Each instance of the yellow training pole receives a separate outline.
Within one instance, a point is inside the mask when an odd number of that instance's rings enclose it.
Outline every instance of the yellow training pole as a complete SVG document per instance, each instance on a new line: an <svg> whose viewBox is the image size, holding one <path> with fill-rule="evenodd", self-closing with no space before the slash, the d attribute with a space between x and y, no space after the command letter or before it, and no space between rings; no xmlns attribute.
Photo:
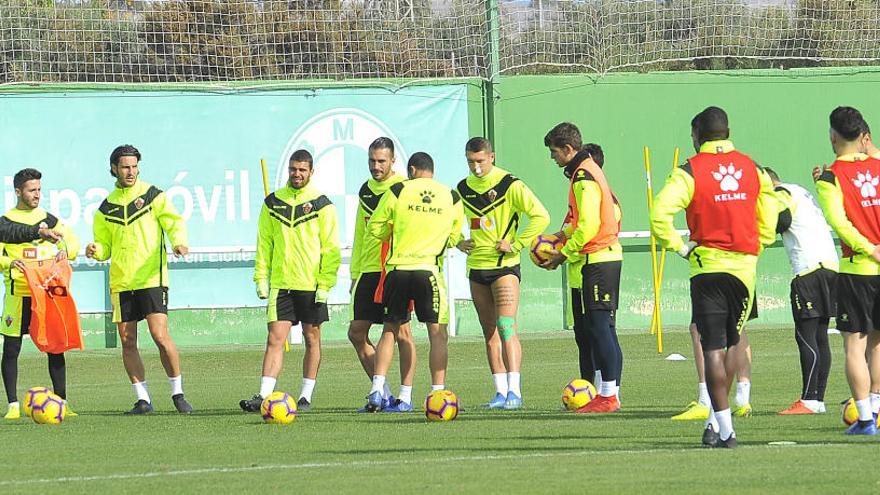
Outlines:
<svg viewBox="0 0 880 495"><path fill-rule="evenodd" d="M264 190L266 198L270 194L267 170L265 159L261 159L261 167ZM290 352L290 347L288 339L285 339L285 352Z"/></svg>
<svg viewBox="0 0 880 495"><path fill-rule="evenodd" d="M662 324L661 313L659 303L660 299L658 296L658 303L656 311L658 349L658 353L662 353L663 346L662 339ZM662 248L658 272L658 294L662 293L662 282L665 265L666 254L666 250ZM677 168L680 155L680 148L676 147L674 151L674 155L672 167L673 169Z"/></svg>
<svg viewBox="0 0 880 495"><path fill-rule="evenodd" d="M658 269L656 247L656 240L653 235L650 235L650 247L652 263L652 273L654 288L654 302L650 332L653 336L658 315L659 295L659 290ZM650 166L650 154L649 147L645 145L644 150L647 190L647 197L649 216L652 211L653 205L653 196Z"/></svg>

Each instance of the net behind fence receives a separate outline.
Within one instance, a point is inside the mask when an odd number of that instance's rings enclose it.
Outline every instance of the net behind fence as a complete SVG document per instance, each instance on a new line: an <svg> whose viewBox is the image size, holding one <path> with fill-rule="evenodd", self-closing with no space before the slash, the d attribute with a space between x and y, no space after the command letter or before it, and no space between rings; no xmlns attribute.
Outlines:
<svg viewBox="0 0 880 495"><path fill-rule="evenodd" d="M759 0L630 1L622 0L355 0L178 0L156 1L116 0L0 0L0 82L171 83L258 81L348 80L362 78L491 78L499 74L562 72L604 73L616 70L661 70L871 64L880 61L880 6L877 1Z"/></svg>

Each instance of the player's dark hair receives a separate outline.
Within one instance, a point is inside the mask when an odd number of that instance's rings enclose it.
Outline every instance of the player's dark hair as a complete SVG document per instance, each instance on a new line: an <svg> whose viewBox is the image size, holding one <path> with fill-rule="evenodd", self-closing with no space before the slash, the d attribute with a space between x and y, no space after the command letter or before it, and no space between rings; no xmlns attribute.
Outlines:
<svg viewBox="0 0 880 495"><path fill-rule="evenodd" d="M18 189L22 188L27 181L33 180L37 180L41 179L42 175L38 170L31 168L26 168L19 171L14 175L13 182L14 188Z"/></svg>
<svg viewBox="0 0 880 495"><path fill-rule="evenodd" d="M557 125L548 132L544 138L544 145L547 147L563 148L564 146L569 145L576 150L581 150L583 144L581 134L577 126L571 123L564 122Z"/></svg>
<svg viewBox="0 0 880 495"><path fill-rule="evenodd" d="M289 163L296 162L307 162L312 169L313 167L313 159L312 154L308 151L303 149L299 149L292 154L290 158Z"/></svg>
<svg viewBox="0 0 880 495"><path fill-rule="evenodd" d="M371 151L381 149L386 149L390 150L392 156L394 156L395 150L393 141L389 138L384 136L375 139L369 146L368 151Z"/></svg>
<svg viewBox="0 0 880 495"><path fill-rule="evenodd" d="M831 128L847 141L853 141L859 138L863 134L869 132L868 126L861 114L858 110L852 107L844 106L839 106L832 111L829 118Z"/></svg>
<svg viewBox="0 0 880 495"><path fill-rule="evenodd" d="M725 111L718 107L710 106L699 113L692 119L691 126L697 139L698 143L702 144L708 141L728 139L730 134L729 129L728 117Z"/></svg>
<svg viewBox="0 0 880 495"><path fill-rule="evenodd" d="M424 152L415 152L409 159L408 163L408 167L412 167L416 170L434 172L434 162L431 156Z"/></svg>
<svg viewBox="0 0 880 495"><path fill-rule="evenodd" d="M767 167L763 167L763 169L773 181L780 182L781 182L781 180L778 174L771 168Z"/></svg>
<svg viewBox="0 0 880 495"><path fill-rule="evenodd" d="M141 158L141 154L138 149L133 146L129 144L125 144L116 147L113 151L110 156L110 163L113 165L118 165L120 158L127 156L131 156L136 158L140 162Z"/></svg>
<svg viewBox="0 0 880 495"><path fill-rule="evenodd" d="M466 142L465 148L466 152L475 153L483 151L489 153L493 152L493 146L490 140L483 137L474 137Z"/></svg>
<svg viewBox="0 0 880 495"><path fill-rule="evenodd" d="M604 154L602 148L597 144L593 143L589 143L583 146L583 150L589 153L594 162L601 168L604 164Z"/></svg>

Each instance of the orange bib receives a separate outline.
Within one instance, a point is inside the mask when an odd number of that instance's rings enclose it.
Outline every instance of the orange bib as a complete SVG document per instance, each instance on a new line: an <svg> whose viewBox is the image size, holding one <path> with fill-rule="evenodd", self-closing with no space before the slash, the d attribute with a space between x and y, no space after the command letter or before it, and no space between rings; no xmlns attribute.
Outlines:
<svg viewBox="0 0 880 495"><path fill-rule="evenodd" d="M25 262L24 274L31 293L31 319L29 330L33 342L40 351L53 354L59 354L71 349L83 349L82 335L79 314L69 288L72 269L67 259L59 262L48 260Z"/></svg>

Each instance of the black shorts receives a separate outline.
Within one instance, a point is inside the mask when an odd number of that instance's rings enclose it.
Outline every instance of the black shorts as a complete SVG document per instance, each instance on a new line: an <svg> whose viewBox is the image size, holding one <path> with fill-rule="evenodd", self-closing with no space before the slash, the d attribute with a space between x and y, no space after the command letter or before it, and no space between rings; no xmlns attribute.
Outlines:
<svg viewBox="0 0 880 495"><path fill-rule="evenodd" d="M168 298L168 287L155 287L149 288L120 292L111 294L113 309L113 322L124 322L141 321L148 315L155 313L167 314Z"/></svg>
<svg viewBox="0 0 880 495"><path fill-rule="evenodd" d="M392 323L403 323L409 320L412 302L419 322L448 324L448 310L445 283L439 271L417 270L393 270L387 274L383 291L383 304L385 308L384 321Z"/></svg>
<svg viewBox="0 0 880 495"><path fill-rule="evenodd" d="M738 344L740 339L740 333L750 313L753 297L743 282L731 274L723 273L704 273L690 278L692 311L692 320L696 324L703 350L714 350L723 349Z"/></svg>
<svg viewBox="0 0 880 495"><path fill-rule="evenodd" d="M853 332L866 333L871 330L877 330L880 323L880 276L866 275L859 275L840 273L837 277L835 286L837 306L836 311L836 321L838 330L844 332Z"/></svg>
<svg viewBox="0 0 880 495"><path fill-rule="evenodd" d="M622 261L608 261L608 262L586 263L581 270L582 278L582 293L583 307L584 311L597 310L615 311L618 307Z"/></svg>
<svg viewBox="0 0 880 495"><path fill-rule="evenodd" d="M376 304L375 297L381 278L381 272L369 272L361 274L355 283L354 292L352 295L350 307L350 320L361 320L368 321L374 324L382 324L384 320L384 308L381 302ZM405 321L409 321L409 312L408 314Z"/></svg>
<svg viewBox="0 0 880 495"><path fill-rule="evenodd" d="M575 288L570 288L571 300L571 306L572 316L575 324L580 321L585 320L587 311L587 305L584 300L584 293L581 289ZM616 327L616 310L610 310L610 324L612 327Z"/></svg>
<svg viewBox="0 0 880 495"><path fill-rule="evenodd" d="M521 280L521 272L520 265L516 265L511 267L503 267L495 269L469 269L468 274L468 279L472 282L482 285L491 286L495 281L504 276L513 275L519 280Z"/></svg>
<svg viewBox="0 0 880 495"><path fill-rule="evenodd" d="M752 296L752 306L747 320L750 321L754 320L758 318L758 306L756 292Z"/></svg>
<svg viewBox="0 0 880 495"><path fill-rule="evenodd" d="M326 303L315 303L315 291L303 291L283 289L271 289L267 309L268 322L281 321L289 321L293 324L302 323L318 325L329 320L329 313Z"/></svg>
<svg viewBox="0 0 880 495"><path fill-rule="evenodd" d="M797 321L814 318L829 318L835 315L835 307L834 296L837 273L824 267L802 276L796 276L790 283L790 295L793 318Z"/></svg>

